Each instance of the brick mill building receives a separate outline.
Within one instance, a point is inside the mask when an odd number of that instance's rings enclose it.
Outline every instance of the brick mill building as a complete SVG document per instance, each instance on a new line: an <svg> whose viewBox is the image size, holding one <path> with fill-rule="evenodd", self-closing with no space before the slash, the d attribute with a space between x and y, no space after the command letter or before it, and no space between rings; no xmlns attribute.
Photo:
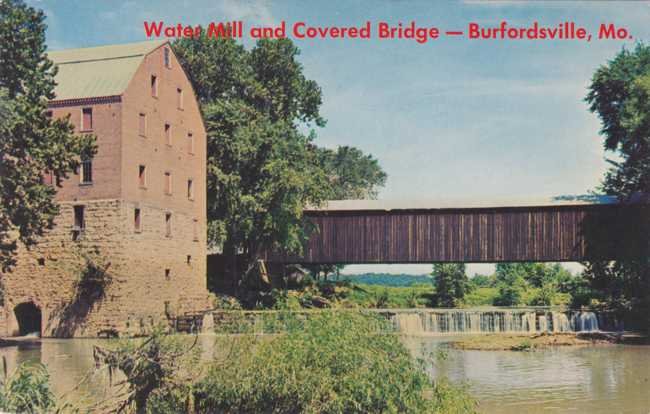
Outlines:
<svg viewBox="0 0 650 414"><path fill-rule="evenodd" d="M56 97L49 104L49 117L69 117L78 133L90 133L96 135L98 151L92 160L84 160L78 172L59 182L56 197L61 209L55 225L32 249L19 248L16 267L1 277L5 292L0 325L0 334L12 336L40 330L42 336L96 336L105 332L138 334L181 312L204 309L206 304L206 135L198 105L189 80L166 40L50 52L49 56L58 66ZM45 180L55 185L56 178L46 175Z"/></svg>

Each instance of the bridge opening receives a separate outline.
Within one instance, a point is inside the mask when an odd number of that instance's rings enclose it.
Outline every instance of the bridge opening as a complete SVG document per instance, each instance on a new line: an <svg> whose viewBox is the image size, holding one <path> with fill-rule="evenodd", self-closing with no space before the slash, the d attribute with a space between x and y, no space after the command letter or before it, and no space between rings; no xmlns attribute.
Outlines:
<svg viewBox="0 0 650 414"><path fill-rule="evenodd" d="M14 311L19 329L19 335L23 336L32 334L36 334L40 336L41 332L42 314L40 308L32 302L25 302L15 306Z"/></svg>

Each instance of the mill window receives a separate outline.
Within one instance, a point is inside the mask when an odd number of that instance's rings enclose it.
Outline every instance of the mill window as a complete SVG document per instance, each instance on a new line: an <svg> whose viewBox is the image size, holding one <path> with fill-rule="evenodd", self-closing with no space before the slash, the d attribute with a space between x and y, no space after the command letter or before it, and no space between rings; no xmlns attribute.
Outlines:
<svg viewBox="0 0 650 414"><path fill-rule="evenodd" d="M194 199L194 195L193 180L191 179L190 178L187 182L187 197L189 200L193 200Z"/></svg>
<svg viewBox="0 0 650 414"><path fill-rule="evenodd" d="M158 95L158 79L156 75L151 75L151 82L150 80L151 86L151 94L153 97L157 97Z"/></svg>
<svg viewBox="0 0 650 414"><path fill-rule="evenodd" d="M168 48L164 48L163 56L164 62L164 66L167 68L171 68L171 56L170 51Z"/></svg>
<svg viewBox="0 0 650 414"><path fill-rule="evenodd" d="M81 184L91 184L93 180L92 173L92 160L90 159L86 159L81 162L80 180Z"/></svg>
<svg viewBox="0 0 650 414"><path fill-rule="evenodd" d="M146 136L146 114L142 113L139 114L138 132L140 136Z"/></svg>
<svg viewBox="0 0 650 414"><path fill-rule="evenodd" d="M93 112L92 108L88 107L90 108L83 108L82 111L82 115L81 130L84 131L91 131L93 128Z"/></svg>
<svg viewBox="0 0 650 414"><path fill-rule="evenodd" d="M85 229L85 207L82 205L78 205L74 206L74 226L76 230L81 230Z"/></svg>
<svg viewBox="0 0 650 414"><path fill-rule="evenodd" d="M172 144L172 131L171 126L169 123L165 123L164 128L165 138L166 140L166 144L171 146Z"/></svg>
<svg viewBox="0 0 650 414"><path fill-rule="evenodd" d="M171 237L172 229L171 224L172 214L170 213L166 213L165 216L165 227L166 237Z"/></svg>
<svg viewBox="0 0 650 414"><path fill-rule="evenodd" d="M177 105L178 109L182 109L184 108L183 103L184 105L183 98L183 91L181 88L177 88Z"/></svg>
<svg viewBox="0 0 650 414"><path fill-rule="evenodd" d="M138 177L139 187L142 188L146 188L146 166L140 164L139 168Z"/></svg>
<svg viewBox="0 0 650 414"><path fill-rule="evenodd" d="M141 211L139 208L135 208L134 211L134 228L135 232L140 232L141 230Z"/></svg>
<svg viewBox="0 0 650 414"><path fill-rule="evenodd" d="M167 195L171 195L172 193L172 176L170 172L165 172L165 178L164 176L165 182L165 188L164 188L166 196Z"/></svg>
<svg viewBox="0 0 650 414"><path fill-rule="evenodd" d="M193 135L190 131L187 136L188 146L188 153L190 154L194 154L195 148L195 144Z"/></svg>

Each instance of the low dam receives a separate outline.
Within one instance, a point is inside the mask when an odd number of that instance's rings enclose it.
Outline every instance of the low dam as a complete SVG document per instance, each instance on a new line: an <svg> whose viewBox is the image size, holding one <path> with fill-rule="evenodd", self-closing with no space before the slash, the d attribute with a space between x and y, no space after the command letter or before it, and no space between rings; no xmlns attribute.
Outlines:
<svg viewBox="0 0 650 414"><path fill-rule="evenodd" d="M490 308L488 309L418 309L396 310L380 310L379 312L387 316L392 323L395 331L410 335L424 334L439 335L476 334L506 333L511 334L581 332L612 331L620 331L622 327L611 314L588 311L562 310L554 310L538 308Z"/></svg>
<svg viewBox="0 0 650 414"><path fill-rule="evenodd" d="M434 335L487 334L499 333L512 334L559 333L573 332L622 331L622 326L612 314L578 310L552 310L548 308L493 308L456 309L429 308L407 309L363 309L364 312L376 313L385 317L390 323L388 329L406 335ZM225 334L236 333L271 334L282 332L287 325L324 310L279 311L270 311L216 310L206 316L213 317L207 325L216 332Z"/></svg>

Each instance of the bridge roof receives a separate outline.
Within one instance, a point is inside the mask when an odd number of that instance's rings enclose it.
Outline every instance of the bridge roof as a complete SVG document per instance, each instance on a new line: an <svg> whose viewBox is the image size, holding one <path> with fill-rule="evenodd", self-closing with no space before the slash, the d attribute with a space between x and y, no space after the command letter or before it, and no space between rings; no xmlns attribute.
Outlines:
<svg viewBox="0 0 650 414"><path fill-rule="evenodd" d="M544 207L571 206L600 205L618 204L618 197L601 195L560 195L562 196L544 197L485 199L455 199L451 198L423 200L329 200L320 207L310 207L305 211L376 211L409 210L462 209L509 208Z"/></svg>

